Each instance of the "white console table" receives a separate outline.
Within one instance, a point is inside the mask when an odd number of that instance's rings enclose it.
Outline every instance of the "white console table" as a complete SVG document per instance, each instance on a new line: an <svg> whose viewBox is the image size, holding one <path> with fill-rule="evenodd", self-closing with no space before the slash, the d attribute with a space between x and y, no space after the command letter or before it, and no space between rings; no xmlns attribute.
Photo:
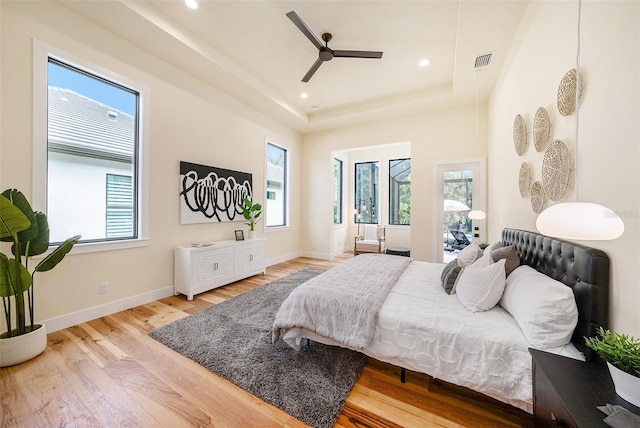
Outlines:
<svg viewBox="0 0 640 428"><path fill-rule="evenodd" d="M175 294L185 294L188 300L192 300L194 295L200 293L261 273L266 275L265 254L266 239L259 238L250 240L238 241L233 240L212 242L205 244L193 244L181 246L175 249L175 282L174 286Z"/></svg>

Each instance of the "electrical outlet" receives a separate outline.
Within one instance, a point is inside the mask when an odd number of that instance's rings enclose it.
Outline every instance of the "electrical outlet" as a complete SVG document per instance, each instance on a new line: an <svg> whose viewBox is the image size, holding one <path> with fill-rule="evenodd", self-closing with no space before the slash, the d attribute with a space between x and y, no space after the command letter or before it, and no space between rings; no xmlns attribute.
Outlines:
<svg viewBox="0 0 640 428"><path fill-rule="evenodd" d="M109 292L109 284L107 283L100 283L99 286L99 293L101 294L105 294Z"/></svg>

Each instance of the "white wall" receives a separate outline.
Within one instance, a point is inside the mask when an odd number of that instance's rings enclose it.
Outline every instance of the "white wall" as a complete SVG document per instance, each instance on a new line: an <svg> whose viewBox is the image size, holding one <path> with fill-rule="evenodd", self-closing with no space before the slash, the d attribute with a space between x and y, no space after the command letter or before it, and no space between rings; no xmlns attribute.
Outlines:
<svg viewBox="0 0 640 428"><path fill-rule="evenodd" d="M636 1L584 1L582 8L581 66L586 76L586 90L580 110L578 183L580 200L603 204L620 214L625 224L625 235L614 241L584 242L608 253L612 264L610 303L612 328L640 337L640 249L639 215L640 211L640 129L640 25L640 3ZM518 157L513 146L513 122L516 114L522 114L530 129L537 107L545 107L551 116L551 139L563 139L572 153L575 149L574 132L574 115L563 117L557 111L556 96L560 80L568 70L576 66L578 2L531 2L526 12L519 32L500 80L493 92L489 107L488 182L489 186L488 226L490 240L498 240L503 226L535 231L536 214L532 211L529 200L521 198L518 189L518 169L523 161L531 162L534 170L534 179L540 180L543 155L534 149L529 131L529 147L524 156ZM565 199L575 200L575 183L571 183Z"/></svg>
<svg viewBox="0 0 640 428"><path fill-rule="evenodd" d="M419 260L435 261L432 249L433 218L432 201L432 173L434 160L444 160L486 156L486 105L482 103L479 107L479 125L477 142L475 128L475 105L451 110L431 111L404 117L395 118L305 135L303 141L304 195L303 216L304 220L302 249L307 254L329 259L333 248L331 228L332 208L332 151L385 145L397 142L411 141L412 177L412 213L410 239L412 257ZM347 210L347 218L351 215Z"/></svg>
<svg viewBox="0 0 640 428"><path fill-rule="evenodd" d="M299 134L235 101L216 89L175 68L54 2L4 2L0 4L1 20L1 80L0 183L2 189L16 187L30 197L32 186L32 44L34 38L148 86L150 90L150 166L150 241L148 247L97 253L69 255L54 271L36 275L36 312L38 320L48 320L143 295L151 296L158 291L166 292L173 283L173 248L184 243L233 238L238 223L179 225L179 164L181 160L252 173L257 202L264 202L265 182L265 140L273 141L286 148L290 155L291 227L267 234L259 227L258 234L267 238L267 260L273 262L297 256L300 248L301 141ZM109 282L110 293L101 295L97 291L100 282Z"/></svg>

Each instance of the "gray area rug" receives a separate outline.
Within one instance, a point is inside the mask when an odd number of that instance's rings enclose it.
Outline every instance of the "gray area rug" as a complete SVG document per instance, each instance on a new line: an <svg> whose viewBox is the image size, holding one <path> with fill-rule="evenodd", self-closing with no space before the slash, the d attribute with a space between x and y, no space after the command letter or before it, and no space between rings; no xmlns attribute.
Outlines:
<svg viewBox="0 0 640 428"><path fill-rule="evenodd" d="M338 347L332 347L310 341L299 353L280 340L275 344L271 343L271 331L277 310L283 301L295 287L322 272L304 269L154 330L148 335L179 353L186 356L263 400L314 427L332 427L343 406L349 392L359 377L366 360L363 354Z"/></svg>

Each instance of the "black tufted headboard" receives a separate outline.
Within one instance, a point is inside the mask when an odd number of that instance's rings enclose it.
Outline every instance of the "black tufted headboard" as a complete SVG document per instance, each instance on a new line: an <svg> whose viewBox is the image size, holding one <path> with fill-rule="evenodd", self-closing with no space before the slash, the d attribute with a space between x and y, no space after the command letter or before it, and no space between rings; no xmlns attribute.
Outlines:
<svg viewBox="0 0 640 428"><path fill-rule="evenodd" d="M502 233L502 242L506 245L514 245L521 264L529 265L542 273L571 287L575 295L579 316L578 322L571 341L585 356L587 360L595 359L596 355L591 349L585 346L584 337L597 336L596 330L601 326L608 329L609 283L609 270L610 264L608 256L601 250L546 236L533 232L514 229L504 229Z"/></svg>

